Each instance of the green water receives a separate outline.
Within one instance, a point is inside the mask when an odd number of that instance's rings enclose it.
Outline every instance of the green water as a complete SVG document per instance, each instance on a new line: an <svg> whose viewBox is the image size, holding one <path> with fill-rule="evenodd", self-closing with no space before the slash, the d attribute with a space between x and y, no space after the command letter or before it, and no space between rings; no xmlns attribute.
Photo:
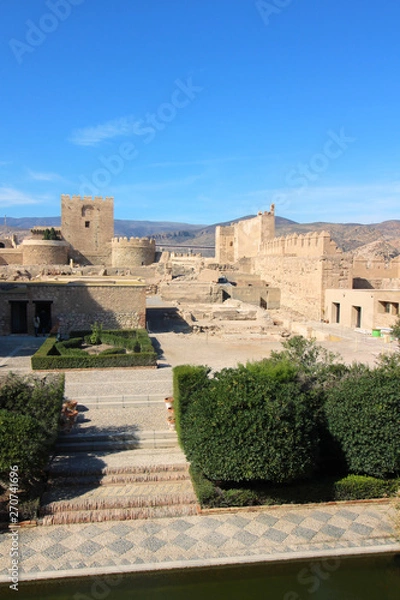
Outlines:
<svg viewBox="0 0 400 600"><path fill-rule="evenodd" d="M392 556L349 559L316 559L311 561L247 566L236 566L185 570L95 578L63 580L43 583L20 584L18 594L4 586L0 586L0 596L2 600L8 598L48 600L226 600L306 600L400 600L400 555Z"/></svg>

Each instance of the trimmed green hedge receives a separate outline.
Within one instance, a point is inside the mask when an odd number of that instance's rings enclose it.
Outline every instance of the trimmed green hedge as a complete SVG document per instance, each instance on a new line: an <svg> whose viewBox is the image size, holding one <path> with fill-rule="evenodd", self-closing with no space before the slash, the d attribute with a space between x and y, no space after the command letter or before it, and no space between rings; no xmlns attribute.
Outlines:
<svg viewBox="0 0 400 600"><path fill-rule="evenodd" d="M101 342L117 346L112 352L105 351L97 355L89 354L78 346L89 332L72 332L72 339L59 343L55 337L47 338L31 359L31 365L33 370L48 370L90 368L124 367L157 366L157 355L154 350L146 330L138 330L136 340L136 332L132 330L113 331L101 331ZM136 345L140 343L141 352L135 352ZM121 348L130 350L131 353L122 352Z"/></svg>
<svg viewBox="0 0 400 600"><path fill-rule="evenodd" d="M201 507L215 508L234 506L297 504L370 499L395 497L400 487L400 479L383 480L371 477L351 475L343 478L333 477L318 477L306 482L302 481L289 484L276 485L261 481L251 482L244 486L239 486L225 482L214 483L206 478L201 471L191 467L190 472L192 478L193 486Z"/></svg>
<svg viewBox="0 0 400 600"><path fill-rule="evenodd" d="M378 498L395 496L400 487L400 479L395 479L385 480L367 476L353 475L349 475L335 483L335 500L352 500Z"/></svg>
<svg viewBox="0 0 400 600"><path fill-rule="evenodd" d="M353 368L345 378L328 390L325 405L325 411L328 430L340 446L346 461L348 472L356 474L384 478L400 475L400 369L388 369L381 367L373 369L364 368L360 369Z"/></svg>
<svg viewBox="0 0 400 600"><path fill-rule="evenodd" d="M316 467L318 450L318 436L316 420L309 404L309 398L302 390L295 371L291 371L285 363L282 367L266 365L251 369L240 367L236 369L224 369L209 380L207 368L186 366L174 368L174 397L176 402L177 430L180 441L189 460L211 480L233 481L237 482L260 479L276 482L285 482L312 475Z"/></svg>

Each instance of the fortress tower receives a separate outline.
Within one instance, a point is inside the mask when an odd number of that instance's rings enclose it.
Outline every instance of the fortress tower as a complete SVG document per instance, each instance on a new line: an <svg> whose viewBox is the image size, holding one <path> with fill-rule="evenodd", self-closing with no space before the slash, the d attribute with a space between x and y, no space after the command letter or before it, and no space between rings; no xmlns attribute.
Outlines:
<svg viewBox="0 0 400 600"><path fill-rule="evenodd" d="M119 268L129 268L152 264L155 260L155 253L156 249L155 240L146 238L132 238L128 239L127 237L119 238L115 237L112 241L112 266Z"/></svg>
<svg viewBox="0 0 400 600"><path fill-rule="evenodd" d="M239 221L229 226L217 226L216 231L216 260L220 263L230 263L235 262L243 258L252 258L258 256L265 246L266 243L275 238L275 206L272 204L269 211L259 212L256 217L249 219Z"/></svg>
<svg viewBox="0 0 400 600"><path fill-rule="evenodd" d="M61 195L61 228L63 239L71 245L70 257L79 263L88 264L98 264L111 265L111 240L114 234L114 217L113 213L114 201L110 196L106 198L85 196L86 197L77 196Z"/></svg>

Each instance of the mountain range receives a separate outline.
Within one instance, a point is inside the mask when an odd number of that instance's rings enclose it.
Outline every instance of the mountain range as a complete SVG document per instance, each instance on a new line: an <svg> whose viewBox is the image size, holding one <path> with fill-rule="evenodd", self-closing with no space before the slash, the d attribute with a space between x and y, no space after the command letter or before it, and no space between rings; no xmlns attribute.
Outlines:
<svg viewBox="0 0 400 600"><path fill-rule="evenodd" d="M275 222L277 236L287 235L293 233L303 234L316 231L328 231L335 242L343 251L354 251L360 247L378 242L386 246L391 257L400 254L400 220L392 220L371 224L347 223L328 223L324 222L300 223L281 217L277 216ZM143 221L115 219L114 224L115 236L140 237L154 237L158 245L164 247L175 247L198 248L205 254L212 255L212 249L215 243L215 229L217 225L228 225L236 221L250 218L255 215L248 215L232 221L210 225L195 225L184 223L159 221ZM61 221L60 217L29 217L17 218L7 217L7 221L0 224L0 235L10 232L16 233L21 240L29 234L31 228L35 226L55 227L60 225Z"/></svg>

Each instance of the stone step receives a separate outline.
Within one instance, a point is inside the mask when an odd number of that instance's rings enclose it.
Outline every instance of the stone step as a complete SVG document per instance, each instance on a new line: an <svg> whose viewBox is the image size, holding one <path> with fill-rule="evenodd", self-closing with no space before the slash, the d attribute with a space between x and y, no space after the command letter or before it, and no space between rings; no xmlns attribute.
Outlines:
<svg viewBox="0 0 400 600"><path fill-rule="evenodd" d="M79 433L60 437L56 444L56 449L57 453L81 452L114 452L120 450L128 450L138 448L173 448L178 445L177 436L175 431L163 430L165 431L141 431L106 434L93 434Z"/></svg>
<svg viewBox="0 0 400 600"><path fill-rule="evenodd" d="M43 526L67 524L90 523L109 521L117 521L171 517L177 517L197 515L197 504L188 504L186 505L174 505L150 507L146 506L138 508L97 510L75 511L70 511L44 516L40 523Z"/></svg>
<svg viewBox="0 0 400 600"><path fill-rule="evenodd" d="M48 480L48 485L52 486L65 487L106 486L137 483L142 482L182 481L190 479L188 468L182 468L180 464L177 469L154 470L148 469L137 470L129 472L108 472L104 473L100 472L86 473L77 471L76 473L66 475L62 472L52 472Z"/></svg>
<svg viewBox="0 0 400 600"><path fill-rule="evenodd" d="M51 476L86 474L142 473L182 469L188 469L186 458L181 449L177 446L172 448L159 448L126 450L109 453L86 454L79 452L69 452L54 456L48 470Z"/></svg>
<svg viewBox="0 0 400 600"><path fill-rule="evenodd" d="M129 431L108 433L104 432L88 433L84 431L80 432L79 430L75 433L62 435L58 438L56 446L61 445L74 444L82 442L88 443L95 442L101 442L105 441L109 442L116 441L146 440L153 439L172 439L176 441L177 435L175 431L171 430L165 430L157 431L153 430L135 431Z"/></svg>
<svg viewBox="0 0 400 600"><path fill-rule="evenodd" d="M134 515L133 509L148 509L164 507L196 505L197 501L190 480L140 482L117 484L109 486L87 485L80 487L53 487L43 495L39 514L43 517L76 512L88 512L92 514L98 511L102 512L102 521L108 511L126 511L126 515ZM131 516L125 518L144 518ZM141 510L137 514L142 514Z"/></svg>
<svg viewBox="0 0 400 600"><path fill-rule="evenodd" d="M40 515L48 515L66 511L118 509L189 504L196 502L190 481L181 481L177 482L164 482L160 484L155 482L137 483L133 485L102 487L64 489L56 488L43 495L40 511ZM71 490L75 496L67 499L55 499L70 495Z"/></svg>
<svg viewBox="0 0 400 600"><path fill-rule="evenodd" d="M177 439L139 439L132 438L134 439L123 441L78 442L65 444L58 444L56 447L57 452L62 452L64 453L70 451L76 453L87 453L96 452L111 453L124 450L132 450L137 448L144 449L163 448L167 449L177 447Z"/></svg>

